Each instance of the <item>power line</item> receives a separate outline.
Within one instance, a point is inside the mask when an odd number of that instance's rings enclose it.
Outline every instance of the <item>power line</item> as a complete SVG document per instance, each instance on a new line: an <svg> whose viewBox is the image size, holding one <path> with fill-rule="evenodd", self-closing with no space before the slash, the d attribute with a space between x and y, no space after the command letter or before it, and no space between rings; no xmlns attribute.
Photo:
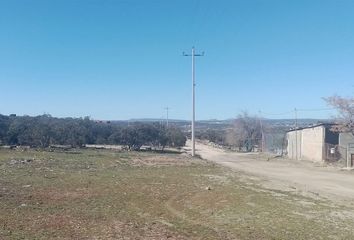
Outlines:
<svg viewBox="0 0 354 240"><path fill-rule="evenodd" d="M293 113L295 111L291 111L279 113L267 113L262 111L262 114L267 115L275 115L273 116L278 115L285 115Z"/></svg>
<svg viewBox="0 0 354 240"><path fill-rule="evenodd" d="M335 108L316 108L312 109L296 109L299 111L324 111L335 110Z"/></svg>
<svg viewBox="0 0 354 240"><path fill-rule="evenodd" d="M327 111L336 110L336 108L317 108L303 109L299 108L301 109L296 108L296 111L299 112L312 112L323 111ZM262 110L262 114L272 116L277 116L282 115L293 114L295 111L295 109L291 111L286 111L278 113L271 113L263 112Z"/></svg>

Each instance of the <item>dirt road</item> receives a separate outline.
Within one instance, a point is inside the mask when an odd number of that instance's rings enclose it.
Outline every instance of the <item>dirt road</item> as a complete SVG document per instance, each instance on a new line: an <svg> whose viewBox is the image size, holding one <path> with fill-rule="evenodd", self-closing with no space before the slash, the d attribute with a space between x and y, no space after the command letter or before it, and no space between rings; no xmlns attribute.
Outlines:
<svg viewBox="0 0 354 240"><path fill-rule="evenodd" d="M302 161L293 161L286 159L267 159L264 155L263 157L256 153L243 153L227 152L205 144L197 143L195 152L203 158L231 168L245 174L240 174L247 180L252 180L257 182L267 188L294 192L313 197L324 198L328 198L347 205L354 205L354 171L343 171L337 168L326 166L322 164Z"/></svg>

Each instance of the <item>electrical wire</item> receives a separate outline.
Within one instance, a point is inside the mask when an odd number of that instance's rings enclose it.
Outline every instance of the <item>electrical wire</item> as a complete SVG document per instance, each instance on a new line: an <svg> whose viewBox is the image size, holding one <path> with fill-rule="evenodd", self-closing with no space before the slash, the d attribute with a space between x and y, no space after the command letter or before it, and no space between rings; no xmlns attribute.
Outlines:
<svg viewBox="0 0 354 240"><path fill-rule="evenodd" d="M335 108L316 108L312 109L297 109L297 111L324 111L335 110Z"/></svg>
<svg viewBox="0 0 354 240"><path fill-rule="evenodd" d="M268 113L261 111L261 114L272 116L286 115L292 113L294 113L294 111L291 111L279 113Z"/></svg>
<svg viewBox="0 0 354 240"><path fill-rule="evenodd" d="M282 112L278 113L269 113L261 111L260 112L260 113L265 115L274 116L285 115L297 112L312 112L323 111L327 111L336 110L336 108L311 108L307 109L296 109L295 111L295 109L291 111Z"/></svg>

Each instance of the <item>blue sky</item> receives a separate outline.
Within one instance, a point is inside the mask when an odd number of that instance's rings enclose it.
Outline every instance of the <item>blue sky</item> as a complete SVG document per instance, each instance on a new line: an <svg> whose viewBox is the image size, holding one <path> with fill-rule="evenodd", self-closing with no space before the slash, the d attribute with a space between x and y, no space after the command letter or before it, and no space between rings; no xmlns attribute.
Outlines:
<svg viewBox="0 0 354 240"><path fill-rule="evenodd" d="M50 112L54 116L90 116L95 119L159 118L165 115L165 107L170 106L170 118L189 119L191 114L191 58L182 57L183 50L187 52L194 46L201 51L205 51L205 56L197 59L196 71L197 93L197 119L226 119L234 117L243 110L257 114L260 110L265 117L280 118L292 118L294 114L268 115L292 111L296 107L300 109L321 109L327 107L322 97L333 95L352 96L354 92L354 1L350 0L288 0L143 0L42 0L0 0L0 81L1 91L0 114L36 115ZM298 117L325 118L335 114L330 111L301 111Z"/></svg>

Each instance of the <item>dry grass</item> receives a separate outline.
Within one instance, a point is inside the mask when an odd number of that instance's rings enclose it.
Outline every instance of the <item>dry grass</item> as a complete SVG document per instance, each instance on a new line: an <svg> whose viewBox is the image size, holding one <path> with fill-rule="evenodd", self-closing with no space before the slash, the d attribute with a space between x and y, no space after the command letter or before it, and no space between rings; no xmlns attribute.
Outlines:
<svg viewBox="0 0 354 240"><path fill-rule="evenodd" d="M184 155L109 151L105 150L80 150L68 152L60 152L0 150L0 239L225 239L353 239L353 209L334 205L285 192L265 190L251 182L241 181L232 171L198 159L192 159Z"/></svg>

